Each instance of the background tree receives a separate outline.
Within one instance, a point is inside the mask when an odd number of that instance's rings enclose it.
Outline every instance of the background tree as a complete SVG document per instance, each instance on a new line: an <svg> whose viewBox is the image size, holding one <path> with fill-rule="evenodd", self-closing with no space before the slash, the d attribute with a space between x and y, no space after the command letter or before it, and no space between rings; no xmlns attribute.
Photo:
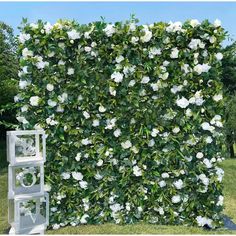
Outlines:
<svg viewBox="0 0 236 236"><path fill-rule="evenodd" d="M228 46L224 49L224 57L222 61L223 70L222 77L222 81L224 85L226 101L225 106L225 115L226 121L225 128L227 140L227 144L230 154L231 157L235 157L234 150L234 144L236 140L236 42L234 42L234 43Z"/></svg>
<svg viewBox="0 0 236 236"><path fill-rule="evenodd" d="M14 96L17 92L17 82L18 64L18 60L16 54L16 50L17 44L16 39L13 33L13 29L8 25L0 21L0 138L5 138L5 130L8 126L9 129L9 124L15 122L15 113L13 104L14 100L13 101Z"/></svg>

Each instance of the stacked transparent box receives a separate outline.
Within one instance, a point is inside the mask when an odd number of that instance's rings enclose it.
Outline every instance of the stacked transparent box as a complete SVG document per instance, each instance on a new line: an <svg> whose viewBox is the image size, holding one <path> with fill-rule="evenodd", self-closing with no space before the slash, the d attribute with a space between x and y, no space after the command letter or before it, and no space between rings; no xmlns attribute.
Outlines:
<svg viewBox="0 0 236 236"><path fill-rule="evenodd" d="M48 224L49 216L49 203L48 194L44 190L44 163L46 159L46 149L45 132L42 130L29 130L25 131L7 131L7 157L9 162L8 173L8 197L9 201L8 218L11 229L9 234L43 234Z"/></svg>

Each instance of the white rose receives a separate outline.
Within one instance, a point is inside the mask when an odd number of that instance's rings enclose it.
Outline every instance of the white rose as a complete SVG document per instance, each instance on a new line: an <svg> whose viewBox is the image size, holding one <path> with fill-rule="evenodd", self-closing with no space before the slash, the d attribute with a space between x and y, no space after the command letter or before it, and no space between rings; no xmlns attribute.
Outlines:
<svg viewBox="0 0 236 236"><path fill-rule="evenodd" d="M158 183L161 188L166 186L166 182L163 180L162 180Z"/></svg>
<svg viewBox="0 0 236 236"><path fill-rule="evenodd" d="M217 18L214 22L214 27L216 27L216 28L221 26L221 21L218 19Z"/></svg>
<svg viewBox="0 0 236 236"><path fill-rule="evenodd" d="M81 36L81 34L75 30L74 29L68 32L67 33L67 34L69 38L69 39L74 40L79 39Z"/></svg>
<svg viewBox="0 0 236 236"><path fill-rule="evenodd" d="M177 58L178 58L179 50L177 48L173 48L171 51L171 53L170 57L174 59Z"/></svg>
<svg viewBox="0 0 236 236"><path fill-rule="evenodd" d="M222 94L217 94L213 96L213 100L217 102L223 99L223 98Z"/></svg>
<svg viewBox="0 0 236 236"><path fill-rule="evenodd" d="M158 91L159 88L157 83L151 83L150 85L153 90L154 91Z"/></svg>
<svg viewBox="0 0 236 236"><path fill-rule="evenodd" d="M25 89L27 87L28 83L28 82L24 80L20 80L19 83L19 88L21 89Z"/></svg>
<svg viewBox="0 0 236 236"><path fill-rule="evenodd" d="M79 183L81 188L83 189L87 189L88 183L85 181L80 181Z"/></svg>
<svg viewBox="0 0 236 236"><path fill-rule="evenodd" d="M145 32L144 36L141 36L140 40L143 42L149 42L152 37L152 32L148 30L143 31Z"/></svg>
<svg viewBox="0 0 236 236"><path fill-rule="evenodd" d="M81 153L77 153L76 158L75 156L76 161L80 161L81 157Z"/></svg>
<svg viewBox="0 0 236 236"><path fill-rule="evenodd" d="M124 58L121 54L120 56L116 57L116 59L115 59L118 64L124 60Z"/></svg>
<svg viewBox="0 0 236 236"><path fill-rule="evenodd" d="M37 96L32 96L30 99L30 104L33 106L38 106L40 98Z"/></svg>
<svg viewBox="0 0 236 236"><path fill-rule="evenodd" d="M204 157L204 154L202 152L198 152L196 155L197 158L200 159Z"/></svg>
<svg viewBox="0 0 236 236"><path fill-rule="evenodd" d="M20 42L20 43L24 44L25 42L26 41L30 39L31 38L30 34L20 33L20 34L18 38Z"/></svg>
<svg viewBox="0 0 236 236"><path fill-rule="evenodd" d="M74 73L74 69L72 68L68 68L67 74L69 75L73 75Z"/></svg>
<svg viewBox="0 0 236 236"><path fill-rule="evenodd" d="M173 196L171 200L172 200L172 203L178 203L182 200L181 199L179 195L174 195L176 196Z"/></svg>
<svg viewBox="0 0 236 236"><path fill-rule="evenodd" d="M138 44L136 43L140 40L139 39L138 37L134 37L134 35L131 39L131 43L134 44Z"/></svg>
<svg viewBox="0 0 236 236"><path fill-rule="evenodd" d="M192 19L191 21L190 19L190 24L193 28L201 24L200 23L197 19Z"/></svg>
<svg viewBox="0 0 236 236"><path fill-rule="evenodd" d="M100 105L98 109L100 113L101 112L102 113L106 111L106 108L104 106Z"/></svg>
<svg viewBox="0 0 236 236"><path fill-rule="evenodd" d="M67 179L66 180L70 178L70 173L66 172L63 172L61 175L63 179Z"/></svg>
<svg viewBox="0 0 236 236"><path fill-rule="evenodd" d="M142 176L142 171L136 164L133 168L133 171L134 175L138 177L138 176Z"/></svg>
<svg viewBox="0 0 236 236"><path fill-rule="evenodd" d="M111 37L115 32L115 28L113 24L108 24L103 30L108 37Z"/></svg>
<svg viewBox="0 0 236 236"><path fill-rule="evenodd" d="M113 133L115 137L119 137L121 134L121 130L120 129L116 129Z"/></svg>
<svg viewBox="0 0 236 236"><path fill-rule="evenodd" d="M91 47L86 46L84 49L86 52L90 52L92 50Z"/></svg>
<svg viewBox="0 0 236 236"><path fill-rule="evenodd" d="M135 80L131 80L128 85L128 87L133 87L135 84L136 83Z"/></svg>
<svg viewBox="0 0 236 236"><path fill-rule="evenodd" d="M81 142L83 145L87 145L92 143L91 140L90 140L87 138L83 139L82 138Z"/></svg>
<svg viewBox="0 0 236 236"><path fill-rule="evenodd" d="M54 90L54 86L51 84L47 84L46 89L49 91L53 91Z"/></svg>
<svg viewBox="0 0 236 236"><path fill-rule="evenodd" d="M182 108L186 108L189 104L189 102L186 98L182 97L181 99L177 99L176 102L177 106L181 107Z"/></svg>
<svg viewBox="0 0 236 236"><path fill-rule="evenodd" d="M97 120L93 120L92 126L96 127L99 126L100 123L99 120L95 119Z"/></svg>
<svg viewBox="0 0 236 236"><path fill-rule="evenodd" d="M112 79L117 83L118 83L122 82L123 78L124 75L122 73L118 72L113 72L112 76L111 74L111 79Z"/></svg>
<svg viewBox="0 0 236 236"><path fill-rule="evenodd" d="M176 189L182 189L183 188L183 184L184 184L182 180L180 179L177 181L176 181L173 183Z"/></svg>
<svg viewBox="0 0 236 236"><path fill-rule="evenodd" d="M161 174L162 178L169 178L169 174L165 172L166 173L162 173L162 176Z"/></svg>
<svg viewBox="0 0 236 236"><path fill-rule="evenodd" d="M47 102L50 107L55 107L57 104L58 103L54 101L50 99L49 98L48 102Z"/></svg>
<svg viewBox="0 0 236 236"><path fill-rule="evenodd" d="M219 61L223 59L223 54L219 52L220 53L215 54L216 59Z"/></svg>
<svg viewBox="0 0 236 236"><path fill-rule="evenodd" d="M90 118L90 114L86 111L83 111L83 115L85 118L86 119Z"/></svg>
<svg viewBox="0 0 236 236"><path fill-rule="evenodd" d="M103 160L101 159L100 158L96 165L99 166L99 167L103 165Z"/></svg>
<svg viewBox="0 0 236 236"><path fill-rule="evenodd" d="M144 76L141 81L142 84L145 84L149 82L150 80L151 79L147 76Z"/></svg>
<svg viewBox="0 0 236 236"><path fill-rule="evenodd" d="M126 140L126 141L121 143L122 148L127 149L131 147L132 147L132 143L128 140Z"/></svg>
<svg viewBox="0 0 236 236"><path fill-rule="evenodd" d="M176 127L172 129L172 132L176 134L180 131L180 128L178 127Z"/></svg>
<svg viewBox="0 0 236 236"><path fill-rule="evenodd" d="M72 172L72 176L74 179L79 181L83 179L83 175L79 172Z"/></svg>

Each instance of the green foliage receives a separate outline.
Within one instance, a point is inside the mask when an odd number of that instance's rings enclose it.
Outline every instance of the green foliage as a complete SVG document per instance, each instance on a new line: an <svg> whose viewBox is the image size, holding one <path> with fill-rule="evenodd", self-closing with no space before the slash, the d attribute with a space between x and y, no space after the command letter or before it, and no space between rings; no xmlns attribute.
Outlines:
<svg viewBox="0 0 236 236"><path fill-rule="evenodd" d="M11 27L0 21L0 92L1 96L0 97L0 127L5 126L9 127L15 120L15 115L13 102L14 102L13 98L17 92L17 82L18 62L16 54L16 42L15 38L13 34L13 30Z"/></svg>
<svg viewBox="0 0 236 236"><path fill-rule="evenodd" d="M107 24L103 21L80 25L74 21L59 21L53 26L40 20L35 24L28 24L25 20L20 37L19 53L21 66L20 79L21 90L17 97L19 110L17 118L24 129L44 128L47 133L47 153L46 180L51 189L51 224L54 229L70 224L75 225L88 223L99 224L106 222L125 223L134 223L140 221L161 224L182 224L215 227L221 225L222 198L222 171L218 166L218 162L222 161L221 149L224 138L221 132L222 122L221 116L223 107L222 86L220 81L221 67L221 43L226 34L217 20L213 25L206 20L200 24L194 20L183 23L155 23L149 26L137 25L133 22Z"/></svg>

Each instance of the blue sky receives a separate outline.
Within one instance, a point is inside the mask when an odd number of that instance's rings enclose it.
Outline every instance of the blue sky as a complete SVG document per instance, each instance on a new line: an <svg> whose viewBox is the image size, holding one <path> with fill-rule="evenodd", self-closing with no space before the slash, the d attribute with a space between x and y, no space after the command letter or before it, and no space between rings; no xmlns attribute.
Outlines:
<svg viewBox="0 0 236 236"><path fill-rule="evenodd" d="M86 23L99 20L101 16L105 17L105 20L109 22L121 21L129 19L131 14L135 14L142 24L145 23L151 23L155 21L183 21L187 19L195 19L202 20L207 18L211 21L213 21L217 18L221 20L223 26L231 35L236 40L236 2L0 2L0 20L5 22L12 26L15 30L16 34L20 32L17 29L23 17L28 18L31 23L38 19L42 19L50 22L55 23L58 18L75 19L82 23Z"/></svg>

